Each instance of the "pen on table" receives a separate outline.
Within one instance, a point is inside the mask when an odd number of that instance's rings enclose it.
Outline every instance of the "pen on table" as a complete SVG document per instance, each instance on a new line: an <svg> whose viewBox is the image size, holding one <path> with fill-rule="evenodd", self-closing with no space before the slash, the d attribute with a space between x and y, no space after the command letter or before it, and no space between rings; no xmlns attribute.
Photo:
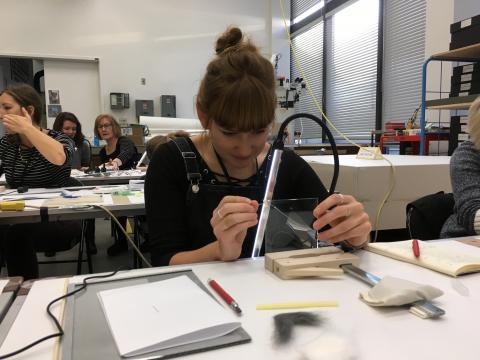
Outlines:
<svg viewBox="0 0 480 360"><path fill-rule="evenodd" d="M416 258L420 257L420 249L419 244L417 239L413 239L412 242L412 247L413 253Z"/></svg>
<svg viewBox="0 0 480 360"><path fill-rule="evenodd" d="M237 302L213 279L208 279L208 283L217 294L239 315L241 315L242 311L239 306Z"/></svg>
<svg viewBox="0 0 480 360"><path fill-rule="evenodd" d="M80 196L76 194L74 194L70 191L65 189L61 191L62 196L65 198L76 198Z"/></svg>

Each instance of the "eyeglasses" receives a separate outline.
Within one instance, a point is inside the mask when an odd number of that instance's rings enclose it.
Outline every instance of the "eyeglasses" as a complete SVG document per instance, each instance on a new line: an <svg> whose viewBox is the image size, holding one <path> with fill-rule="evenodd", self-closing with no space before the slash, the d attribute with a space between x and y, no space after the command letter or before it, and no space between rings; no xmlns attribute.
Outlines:
<svg viewBox="0 0 480 360"><path fill-rule="evenodd" d="M104 125L99 125L98 124L97 129L101 129L103 128L107 129L113 126L111 125L113 124L102 124Z"/></svg>

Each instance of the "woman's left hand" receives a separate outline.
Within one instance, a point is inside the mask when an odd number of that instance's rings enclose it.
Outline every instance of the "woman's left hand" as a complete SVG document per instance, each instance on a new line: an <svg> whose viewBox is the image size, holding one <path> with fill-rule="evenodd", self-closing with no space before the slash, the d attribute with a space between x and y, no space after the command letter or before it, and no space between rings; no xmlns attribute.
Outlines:
<svg viewBox="0 0 480 360"><path fill-rule="evenodd" d="M372 227L370 223L368 214L364 210L364 206L352 196L339 194L333 194L323 201L314 209L313 213L317 220L313 223L313 227L316 231L321 229L328 224L332 227L317 234L317 239L335 243L342 241L346 241L354 246L360 246L367 242Z"/></svg>
<svg viewBox="0 0 480 360"><path fill-rule="evenodd" d="M23 116L19 115L11 114L7 114L3 115L3 119L2 120L5 127L8 133L13 134L24 134L28 128L32 127L32 120L30 115L26 109L22 107L21 109Z"/></svg>

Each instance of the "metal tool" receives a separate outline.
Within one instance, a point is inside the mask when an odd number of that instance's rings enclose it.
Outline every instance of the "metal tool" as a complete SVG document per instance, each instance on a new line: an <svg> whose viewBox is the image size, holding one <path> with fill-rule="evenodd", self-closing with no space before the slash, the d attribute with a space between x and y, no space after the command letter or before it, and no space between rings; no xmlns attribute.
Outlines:
<svg viewBox="0 0 480 360"><path fill-rule="evenodd" d="M262 204L262 207L258 223L258 225L253 247L252 258L260 256L260 252L263 244L263 241L267 223L272 199L276 181L277 175L279 168L283 151L284 150L274 150L269 174L264 197Z"/></svg>
<svg viewBox="0 0 480 360"><path fill-rule="evenodd" d="M436 306L429 301L423 300L412 303L409 311L415 315L420 317L424 319L433 318L437 318L445 314L444 310ZM339 265L344 271L346 273L366 283L371 286L375 286L381 279L377 276L363 270L354 265L350 264Z"/></svg>

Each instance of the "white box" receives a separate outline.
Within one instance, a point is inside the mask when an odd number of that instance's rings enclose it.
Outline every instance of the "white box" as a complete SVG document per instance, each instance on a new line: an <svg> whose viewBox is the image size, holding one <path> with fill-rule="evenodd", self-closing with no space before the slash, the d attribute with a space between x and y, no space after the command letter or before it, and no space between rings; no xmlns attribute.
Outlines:
<svg viewBox="0 0 480 360"><path fill-rule="evenodd" d="M449 167L450 161L450 156L387 155L383 155L394 164L396 172L396 186L383 208L378 227L380 230L391 229L400 229L406 227L406 204L426 195L440 191L451 192L450 171ZM373 227L375 226L375 219L378 209L390 186L392 178L390 166L385 160L369 160L357 159L355 155L340 155L340 171L336 190L346 194L352 195L359 201L363 203L368 214ZM333 174L333 156L303 156L321 179L328 190Z"/></svg>

